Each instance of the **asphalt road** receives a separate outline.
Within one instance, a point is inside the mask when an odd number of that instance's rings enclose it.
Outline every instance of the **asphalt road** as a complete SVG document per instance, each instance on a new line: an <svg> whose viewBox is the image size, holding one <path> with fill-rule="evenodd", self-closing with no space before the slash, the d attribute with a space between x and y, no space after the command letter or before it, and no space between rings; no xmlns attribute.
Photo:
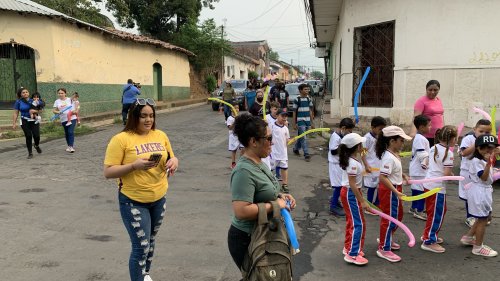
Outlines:
<svg viewBox="0 0 500 281"><path fill-rule="evenodd" d="M76 154L66 154L64 140L54 140L41 144L44 153L27 162L25 147L0 153L1 166L0 181L0 255L0 280L19 281L60 281L128 280L129 241L118 211L116 182L112 180L105 180L102 175L102 164L107 141L121 129L120 124L101 128L96 133L76 137ZM167 196L167 218L158 235L151 277L155 280L203 280L238 280L239 274L229 255L226 242L231 213L229 185L230 159L227 150L227 133L222 116L211 110L209 104L158 116L158 127L168 134L180 163L178 173L170 179L170 187ZM452 280L498 280L500 257L488 259L472 255L470 249L460 245L459 238L467 229L463 222L464 205L457 197L456 185L449 186L448 211L440 236L445 239L446 253L440 255L422 251L419 243L411 249L406 246L407 239L401 231L397 231L396 236L403 246L399 252L403 259L399 264L391 264L375 256L379 220L375 217L367 217L367 231L365 249L369 264L362 268L346 264L341 253L343 245L345 220L328 215L328 202L330 194L326 157L325 140L317 138L309 140L313 154L312 161L308 163L290 153L290 189L298 201L298 207L292 214L296 220L301 252L294 260L294 280ZM495 249L500 250L500 217L494 214L493 224L487 228L486 243ZM425 224L405 214L403 221L413 232L418 240ZM500 200L499 191L493 193L495 203Z"/></svg>

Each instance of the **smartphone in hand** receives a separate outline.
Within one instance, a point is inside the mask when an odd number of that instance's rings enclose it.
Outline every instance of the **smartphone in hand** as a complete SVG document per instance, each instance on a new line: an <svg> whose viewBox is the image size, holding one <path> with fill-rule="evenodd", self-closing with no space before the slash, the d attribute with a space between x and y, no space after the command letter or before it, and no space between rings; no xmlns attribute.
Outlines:
<svg viewBox="0 0 500 281"><path fill-rule="evenodd" d="M156 162L155 163L155 166L159 163L162 157L162 154L158 153L155 153L151 154L149 159L147 160L152 161Z"/></svg>

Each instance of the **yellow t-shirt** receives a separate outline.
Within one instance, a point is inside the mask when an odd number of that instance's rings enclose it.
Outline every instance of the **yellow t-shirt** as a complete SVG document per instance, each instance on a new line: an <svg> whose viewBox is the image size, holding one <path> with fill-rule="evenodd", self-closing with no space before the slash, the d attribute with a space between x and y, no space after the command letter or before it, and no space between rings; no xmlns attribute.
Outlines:
<svg viewBox="0 0 500 281"><path fill-rule="evenodd" d="M137 158L149 159L150 155L154 153L161 153L162 157L158 165L148 170L135 170L123 176L117 180L121 193L133 200L143 203L147 203L156 201L162 198L167 192L168 184L165 167L168 156L175 157L167 135L159 130L152 130L146 135L142 135L126 132L122 132L114 136L108 144L105 156L104 165L112 166L115 165L123 165L133 163Z"/></svg>

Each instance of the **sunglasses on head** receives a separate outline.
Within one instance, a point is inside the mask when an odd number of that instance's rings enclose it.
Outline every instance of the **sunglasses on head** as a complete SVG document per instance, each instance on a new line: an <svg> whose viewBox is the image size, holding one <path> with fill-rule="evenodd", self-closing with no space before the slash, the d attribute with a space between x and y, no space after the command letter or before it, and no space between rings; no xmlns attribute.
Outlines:
<svg viewBox="0 0 500 281"><path fill-rule="evenodd" d="M147 104L154 107L156 106L156 104L154 100L150 98L137 98L136 101L135 105L141 105L143 106Z"/></svg>

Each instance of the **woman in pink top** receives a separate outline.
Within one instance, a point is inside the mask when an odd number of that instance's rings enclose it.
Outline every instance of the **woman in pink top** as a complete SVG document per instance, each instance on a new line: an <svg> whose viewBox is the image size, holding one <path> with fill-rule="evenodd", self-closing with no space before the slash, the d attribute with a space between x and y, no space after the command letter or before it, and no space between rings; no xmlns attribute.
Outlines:
<svg viewBox="0 0 500 281"><path fill-rule="evenodd" d="M434 145L434 138L436 130L442 128L444 125L444 111L443 106L441 100L437 96L439 92L440 88L440 83L436 80L430 80L426 85L426 95L421 97L415 102L414 107L414 116L424 115L430 118L431 122L431 129L428 133L424 135L428 140L431 147ZM413 137L416 133L416 129L413 125L411 134Z"/></svg>

